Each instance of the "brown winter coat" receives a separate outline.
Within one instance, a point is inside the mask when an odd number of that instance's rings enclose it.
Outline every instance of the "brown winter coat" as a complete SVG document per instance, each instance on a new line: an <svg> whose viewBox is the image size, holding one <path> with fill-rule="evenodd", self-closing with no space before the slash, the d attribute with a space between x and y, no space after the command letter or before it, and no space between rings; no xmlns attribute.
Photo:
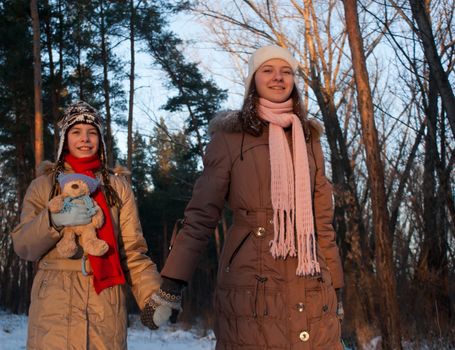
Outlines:
<svg viewBox="0 0 455 350"><path fill-rule="evenodd" d="M127 319L125 293L126 286L118 285L105 289L98 295L94 289L91 276L84 276L81 271L82 263L81 259L63 259L54 247L61 235L51 224L47 207L52 186L50 173L35 178L29 187L24 200L20 223L12 233L15 252L22 258L31 261L39 261L39 268L33 283L29 316L27 350L98 349L121 350L127 348ZM111 208L111 212L115 234L118 240L121 262L127 281L140 308L144 307L146 299L159 287L161 281L155 265L146 255L147 247L142 231L132 190L125 178L117 174L110 176L110 182L122 201L121 209ZM89 261L85 264L90 273Z"/></svg>
<svg viewBox="0 0 455 350"><path fill-rule="evenodd" d="M332 223L333 217L331 186L325 176L323 155L319 138L321 129L315 121L307 122L311 135L307 143L318 246L318 256L323 276L304 278L296 276L297 259L291 258L274 260L269 251L269 243L273 236L273 217L270 188L270 167L268 141L268 126L258 138L245 133L242 146L242 134L236 112L234 112L215 118L211 126L213 134L204 158L204 170L194 187L192 198L185 211L185 224L175 242L162 272L163 276L189 281L197 264L198 259L219 219L226 200L233 213L233 223L226 235L223 250L220 258L215 299L217 349L280 349L333 350L342 349L340 342L340 325L336 315L336 297L334 289L343 287L343 272Z"/></svg>

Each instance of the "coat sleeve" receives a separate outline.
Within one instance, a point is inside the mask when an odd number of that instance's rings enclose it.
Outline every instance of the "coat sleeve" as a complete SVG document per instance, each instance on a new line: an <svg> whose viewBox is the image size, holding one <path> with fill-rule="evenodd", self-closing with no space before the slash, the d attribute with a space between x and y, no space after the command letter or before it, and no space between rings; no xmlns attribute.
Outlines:
<svg viewBox="0 0 455 350"><path fill-rule="evenodd" d="M189 282L197 266L200 257L206 247L210 237L213 233L221 215L224 205L229 186L231 167L231 159L224 134L221 132L214 134L210 142L207 147L203 161L204 165L204 169L201 175L196 182L193 189L192 197L185 210L184 217L184 224L176 238L161 274L166 277Z"/></svg>
<svg viewBox="0 0 455 350"><path fill-rule="evenodd" d="M44 175L32 181L26 192L23 202L19 225L11 233L14 249L17 255L23 259L30 261L36 261L50 250L57 243L60 238L60 233L51 225L50 221L49 212L47 208L49 192L51 190L48 176Z"/></svg>
<svg viewBox="0 0 455 350"><path fill-rule="evenodd" d="M312 145L316 163L315 185L314 194L314 213L318 244L325 259L332 277L332 283L335 288L340 288L344 286L343 270L338 247L336 241L336 234L333 225L334 212L333 205L333 198L332 187L325 175L325 167L321 144L319 139L313 139Z"/></svg>
<svg viewBox="0 0 455 350"><path fill-rule="evenodd" d="M116 177L118 192L122 201L122 205L119 215L119 226L120 232L119 247L121 263L126 277L139 308L143 309L146 301L154 291L159 288L161 281L156 265L147 254L148 248L141 227L137 206L131 186L124 178Z"/></svg>

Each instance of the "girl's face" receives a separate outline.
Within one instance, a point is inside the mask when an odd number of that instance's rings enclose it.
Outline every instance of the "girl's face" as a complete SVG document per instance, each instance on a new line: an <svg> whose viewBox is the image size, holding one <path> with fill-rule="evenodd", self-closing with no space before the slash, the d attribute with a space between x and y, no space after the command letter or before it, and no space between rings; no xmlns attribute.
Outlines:
<svg viewBox="0 0 455 350"><path fill-rule="evenodd" d="M279 103L287 101L291 95L294 85L294 74L290 65L285 61L281 59L271 59L262 64L256 72L255 75L255 85L259 97L264 98L272 102Z"/></svg>
<svg viewBox="0 0 455 350"><path fill-rule="evenodd" d="M77 124L70 128L67 134L67 141L68 149L69 153L75 157L80 158L89 157L94 155L98 152L99 146L99 137L97 128L95 126L88 124Z"/></svg>

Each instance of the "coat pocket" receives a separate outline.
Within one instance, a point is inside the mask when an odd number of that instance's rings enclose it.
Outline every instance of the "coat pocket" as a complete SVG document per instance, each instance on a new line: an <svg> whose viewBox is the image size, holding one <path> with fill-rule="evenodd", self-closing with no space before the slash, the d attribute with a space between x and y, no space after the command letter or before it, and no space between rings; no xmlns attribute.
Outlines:
<svg viewBox="0 0 455 350"><path fill-rule="evenodd" d="M336 317L336 308L337 304L335 291L332 286L328 285L323 281L319 279L319 286L311 288L305 290L305 296L307 308L307 319L310 324L335 315Z"/></svg>
<svg viewBox="0 0 455 350"><path fill-rule="evenodd" d="M228 233L221 257L220 272L229 272L234 261L238 255L240 251L246 243L252 231L247 227L232 227L229 233Z"/></svg>

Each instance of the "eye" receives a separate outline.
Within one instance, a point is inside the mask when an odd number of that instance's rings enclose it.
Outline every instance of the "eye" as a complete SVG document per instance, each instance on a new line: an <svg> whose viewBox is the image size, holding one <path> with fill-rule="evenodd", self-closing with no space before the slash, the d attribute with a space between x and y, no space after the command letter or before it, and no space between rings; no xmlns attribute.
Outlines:
<svg viewBox="0 0 455 350"><path fill-rule="evenodd" d="M282 74L287 75L293 75L293 71L289 69L285 69L287 70L283 70L282 73Z"/></svg>

